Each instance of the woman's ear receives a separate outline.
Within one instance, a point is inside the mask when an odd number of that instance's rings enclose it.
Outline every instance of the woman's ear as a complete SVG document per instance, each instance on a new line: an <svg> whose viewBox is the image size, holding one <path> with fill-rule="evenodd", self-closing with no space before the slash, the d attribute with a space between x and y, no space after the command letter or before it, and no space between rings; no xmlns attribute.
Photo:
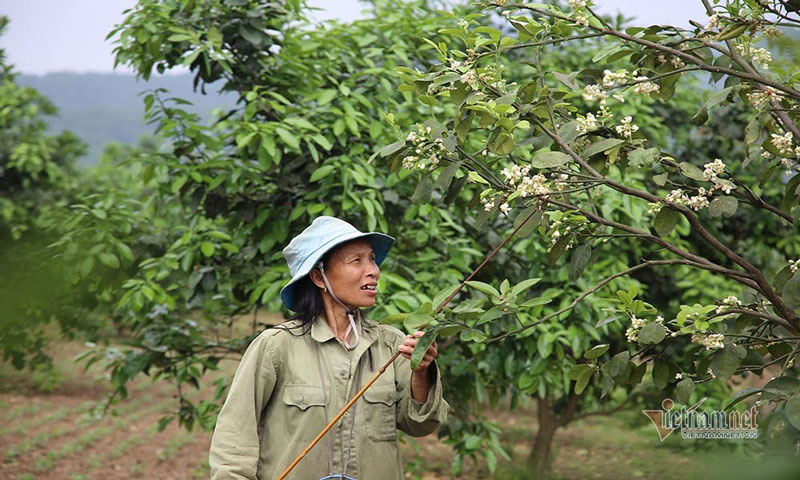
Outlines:
<svg viewBox="0 0 800 480"><path fill-rule="evenodd" d="M309 277L311 280L318 288L322 289L326 288L320 272L317 268L315 268L309 273Z"/></svg>

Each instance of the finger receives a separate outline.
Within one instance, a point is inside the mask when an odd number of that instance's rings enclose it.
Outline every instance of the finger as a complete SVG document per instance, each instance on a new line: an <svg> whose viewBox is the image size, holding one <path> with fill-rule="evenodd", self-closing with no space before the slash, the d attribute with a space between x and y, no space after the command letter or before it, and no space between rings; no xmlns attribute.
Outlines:
<svg viewBox="0 0 800 480"><path fill-rule="evenodd" d="M414 338L415 337L418 338L422 337L425 333L424 331L418 330L413 333Z"/></svg>

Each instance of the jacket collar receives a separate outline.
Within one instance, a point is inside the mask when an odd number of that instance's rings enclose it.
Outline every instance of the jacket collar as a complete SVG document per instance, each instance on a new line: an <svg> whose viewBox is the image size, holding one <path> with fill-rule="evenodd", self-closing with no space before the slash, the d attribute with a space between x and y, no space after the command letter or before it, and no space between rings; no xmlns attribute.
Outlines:
<svg viewBox="0 0 800 480"><path fill-rule="evenodd" d="M313 321L311 327L311 338L318 342L323 343L336 338L334 333L324 318L324 314L319 314ZM357 316L357 324L360 319L360 325L364 330L362 341L371 344L378 337L376 329L377 322L365 317L359 309Z"/></svg>

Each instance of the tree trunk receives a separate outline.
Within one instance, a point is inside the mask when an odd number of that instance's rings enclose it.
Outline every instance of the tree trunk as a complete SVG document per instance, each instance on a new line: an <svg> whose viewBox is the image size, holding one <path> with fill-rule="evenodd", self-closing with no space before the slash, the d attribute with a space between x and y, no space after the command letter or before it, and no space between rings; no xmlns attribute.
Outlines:
<svg viewBox="0 0 800 480"><path fill-rule="evenodd" d="M544 398L538 400L537 413L539 424L537 433L527 461L528 468L532 475L531 478L542 479L544 478L549 468L550 453L553 439L559 424L558 419L553 414L551 410L551 399L549 395Z"/></svg>

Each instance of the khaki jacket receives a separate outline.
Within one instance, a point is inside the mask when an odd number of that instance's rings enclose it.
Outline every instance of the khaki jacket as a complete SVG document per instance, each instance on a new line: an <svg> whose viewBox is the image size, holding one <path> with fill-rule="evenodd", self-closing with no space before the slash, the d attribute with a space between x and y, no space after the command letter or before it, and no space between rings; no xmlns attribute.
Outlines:
<svg viewBox="0 0 800 480"><path fill-rule="evenodd" d="M356 392L356 369L361 368L360 381L362 387L389 360L406 336L400 330L363 318L364 335L354 350L348 352L321 316L312 322L310 334L300 335L302 327L288 330L279 327L266 330L252 341L239 364L226 400L220 412L212 438L209 459L212 480L275 480L326 425L322 385L313 342L318 344L329 404L329 418L333 418ZM436 379L424 404L414 401L410 391L410 361L400 356L356 404L355 421L346 474L360 480L403 480L403 469L397 441L397 429L413 436L423 436L435 432L446 419L449 406L443 398L439 370L434 362L428 370ZM317 480L329 474L329 450L327 438L331 436L334 473L342 473L353 414L352 408L294 469L286 480ZM298 326L300 322L290 321L284 326Z"/></svg>

